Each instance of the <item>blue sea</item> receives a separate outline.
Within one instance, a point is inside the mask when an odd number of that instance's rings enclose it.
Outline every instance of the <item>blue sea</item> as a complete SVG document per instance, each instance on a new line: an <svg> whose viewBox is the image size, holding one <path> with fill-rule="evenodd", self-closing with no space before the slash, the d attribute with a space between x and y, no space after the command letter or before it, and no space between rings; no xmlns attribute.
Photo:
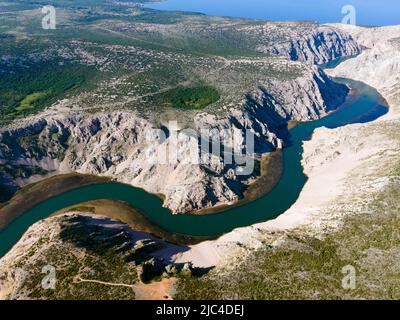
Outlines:
<svg viewBox="0 0 400 320"><path fill-rule="evenodd" d="M163 10L173 10L199 12L211 15L248 18L281 21L298 21L309 20L324 23L342 22L343 17L347 14L342 13L343 7L347 5L353 6L355 10L356 24L361 25L375 26L400 24L400 0L166 0L160 2L147 4L146 7Z"/></svg>

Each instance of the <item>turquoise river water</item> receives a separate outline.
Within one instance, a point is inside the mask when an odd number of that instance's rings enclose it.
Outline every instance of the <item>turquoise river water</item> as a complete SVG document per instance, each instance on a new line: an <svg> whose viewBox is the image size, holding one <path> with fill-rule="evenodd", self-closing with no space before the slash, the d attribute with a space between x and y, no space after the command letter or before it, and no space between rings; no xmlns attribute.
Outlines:
<svg viewBox="0 0 400 320"><path fill-rule="evenodd" d="M338 79L354 88L360 94L348 98L344 104L336 111L317 121L302 123L290 130L290 145L285 148L283 154L284 171L279 182L272 191L255 201L240 206L229 208L223 212L214 214L197 216L193 215L172 215L168 209L162 207L162 201L156 196L139 189L124 184L114 183L99 184L78 188L49 199L32 208L14 220L0 231L0 257L4 255L21 237L26 230L34 223L61 209L83 202L100 199L110 199L124 201L141 211L151 222L169 232L178 234L203 237L218 236L238 228L273 219L287 210L297 199L307 179L303 172L301 164L302 150L302 142L310 138L315 128L322 127L334 128L353 123L361 123L374 120L386 113L387 108L376 90L362 83L343 79Z"/></svg>

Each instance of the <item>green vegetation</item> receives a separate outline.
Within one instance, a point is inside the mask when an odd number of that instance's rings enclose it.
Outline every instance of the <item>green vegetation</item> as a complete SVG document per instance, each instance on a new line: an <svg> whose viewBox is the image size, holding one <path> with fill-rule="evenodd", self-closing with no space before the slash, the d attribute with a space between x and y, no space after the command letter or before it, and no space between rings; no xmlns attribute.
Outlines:
<svg viewBox="0 0 400 320"><path fill-rule="evenodd" d="M88 67L84 66L68 64L64 65L59 65L55 63L43 63L32 65L27 68L18 67L5 69L2 73L0 79L0 118L14 118L22 115L26 115L40 110L54 102L64 97L68 92L81 86L93 76L93 70Z"/></svg>
<svg viewBox="0 0 400 320"><path fill-rule="evenodd" d="M33 110L35 102L46 96L48 94L45 92L37 92L28 95L20 102L18 107L16 107L16 110L19 112L23 112L29 110Z"/></svg>
<svg viewBox="0 0 400 320"><path fill-rule="evenodd" d="M46 235L42 236L22 259L16 262L16 267L25 268L28 260L33 259L33 264L29 264L29 271L23 290L29 291L29 297L36 299L61 299L84 300L90 299L101 300L108 300L135 299L134 291L125 287L112 286L91 282L81 282L76 280L78 276L85 279L114 283L124 283L131 285L138 281L136 268L131 259L130 245L125 245L130 242L130 235L120 229L96 225L91 223L91 219L80 216L73 216L60 218L61 229L60 238L62 242L56 242L43 252L39 257L35 259L35 254L41 251L43 244L49 241ZM46 264L56 267L56 289L42 289L41 282L44 276L42 269Z"/></svg>
<svg viewBox="0 0 400 320"><path fill-rule="evenodd" d="M18 165L4 164L0 164L0 169L3 174L6 174L10 176L14 179L21 178L29 178L30 176L38 174L39 175L44 175L48 173L49 172L45 170L38 166Z"/></svg>
<svg viewBox="0 0 400 320"><path fill-rule="evenodd" d="M0 185L0 210L5 206L7 205L7 201L13 196L13 190L10 190L10 188L6 186Z"/></svg>
<svg viewBox="0 0 400 320"><path fill-rule="evenodd" d="M202 109L219 100L220 96L217 90L211 87L207 86L199 86L195 87L179 87L171 90L162 95L164 101L169 105L175 108L184 109Z"/></svg>
<svg viewBox="0 0 400 320"><path fill-rule="evenodd" d="M0 122L5 123L38 112L63 98L69 98L66 107L78 108L82 106L89 112L111 109L116 110L127 109L134 110L144 117L163 111L162 105L168 105L179 110L198 110L213 104L209 111L220 116L226 114L226 105L241 105L245 96L267 83L268 79L289 79L297 76L302 69L290 63L276 67L275 58L256 49L258 45L267 45L274 41L286 41L288 30L269 35L260 29L261 21L212 17L194 13L166 12L130 6L117 5L105 0L86 0L75 3L71 0L59 0L53 1L59 12L56 30L42 30L40 21L42 16L36 8L46 1L17 0L1 8L12 13L2 14L5 23L0 26ZM304 23L305 30L310 27Z"/></svg>
<svg viewBox="0 0 400 320"><path fill-rule="evenodd" d="M374 201L365 207L361 214L355 214L346 218L341 229L322 239L301 235L287 237L283 245L273 248L266 246L253 252L245 259L223 271L213 272L201 278L183 277L179 281L176 299L362 299L400 299L400 278L398 272L400 237L398 231L400 227L400 206L398 200L400 196L400 184L397 182L375 195ZM342 288L342 268L348 265L354 266L356 270L356 290L347 290Z"/></svg>
<svg viewBox="0 0 400 320"><path fill-rule="evenodd" d="M55 140L59 140L61 136L61 134L57 132L56 133L52 133L51 136L52 139Z"/></svg>

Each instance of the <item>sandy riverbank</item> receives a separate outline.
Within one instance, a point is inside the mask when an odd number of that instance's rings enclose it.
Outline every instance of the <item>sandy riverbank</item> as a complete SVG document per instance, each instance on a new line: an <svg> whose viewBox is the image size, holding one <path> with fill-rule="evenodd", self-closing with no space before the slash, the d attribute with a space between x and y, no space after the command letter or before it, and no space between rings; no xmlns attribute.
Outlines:
<svg viewBox="0 0 400 320"><path fill-rule="evenodd" d="M281 148L274 151L266 154L265 154L260 161L260 175L253 183L252 182L244 193L244 198L239 200L229 205L222 205L196 211L191 213L200 215L205 214L213 214L225 211L230 209L234 207L240 206L245 204L256 200L271 191L279 181L282 175L283 167L283 154Z"/></svg>
<svg viewBox="0 0 400 320"><path fill-rule="evenodd" d="M184 246L197 244L204 241L212 239L213 238L208 238L192 237L174 234L166 231L152 223L141 212L124 202L107 199L100 199L102 200L90 201L82 203L66 208L55 213L52 216L60 215L71 212L80 212L92 215L106 217L119 221L126 224L134 230L151 234L165 241Z"/></svg>
<svg viewBox="0 0 400 320"><path fill-rule="evenodd" d="M175 256L177 262L191 261L197 266L203 267L212 266L221 267L231 263L235 257L242 256L252 249L265 245L266 240L271 245L279 245L279 238L272 236L276 233L284 233L300 228L305 232L321 235L330 228L337 228L340 224L340 217L335 216L335 204L345 198L357 199L357 194L362 188L380 186L370 186L370 181L362 180L366 175L379 169L385 162L384 153L390 153L394 143L384 128L385 123L399 118L400 109L398 96L400 92L398 76L400 63L400 54L393 54L392 39L396 38L400 31L400 27L368 29L344 26L342 27L353 33L360 43L373 48L353 59L346 61L336 69L329 71L332 76L346 77L365 82L373 86L379 83L379 78L384 79L377 88L390 105L390 112L386 115L373 123L350 125L336 129L319 128L315 132L312 139L304 143L304 151L302 163L305 171L309 179L303 189L297 202L287 211L276 219L263 223L244 228L237 229L215 241L206 242L192 247L190 251ZM389 30L393 36L378 37L373 33L381 34Z"/></svg>
<svg viewBox="0 0 400 320"><path fill-rule="evenodd" d="M0 229L1 229L23 213L41 202L60 194L71 190L80 187L93 184L109 182L109 178L100 177L92 175L87 175L72 173L71 174L57 175L26 186L21 189L8 201L0 206Z"/></svg>

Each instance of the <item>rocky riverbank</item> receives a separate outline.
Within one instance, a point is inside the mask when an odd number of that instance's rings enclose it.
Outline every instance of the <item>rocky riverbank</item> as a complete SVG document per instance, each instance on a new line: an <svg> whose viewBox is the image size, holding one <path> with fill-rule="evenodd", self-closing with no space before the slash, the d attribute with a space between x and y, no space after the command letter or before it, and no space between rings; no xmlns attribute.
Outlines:
<svg viewBox="0 0 400 320"><path fill-rule="evenodd" d="M359 43L367 48L360 56L345 62L335 69L328 71L331 75L353 78L377 87L389 104L391 112L373 123L350 125L336 129L319 128L315 131L312 139L304 143L303 165L305 172L309 178L297 202L286 212L274 220L249 227L236 230L216 241L203 243L194 247L189 251L177 257L177 261L192 261L198 265L217 265L222 268L228 264L232 265L232 260L244 261L241 257L248 255L252 250L269 246L277 247L290 237L300 234L312 235L319 238L342 226L343 217L362 211L361 203L372 201L373 197L391 183L392 179L398 179L398 150L400 141L398 133L400 114L400 98L399 73L400 57L398 53L398 37L400 27L365 28L339 25L338 27L350 32Z"/></svg>
<svg viewBox="0 0 400 320"><path fill-rule="evenodd" d="M315 242L343 226L343 218L350 213L355 214L364 212L362 204L371 203L371 194L379 194L398 174L398 151L399 147L398 126L399 92L395 82L391 87L387 86L380 88L391 107L390 114L376 122L359 125L351 125L333 130L323 128L316 130L312 140L304 143L303 166L309 179L298 200L292 208L275 220L236 230L215 241L209 241L187 248L165 246L172 264L185 265L185 273L192 265L203 268L217 267L205 280L211 282L213 290L205 283L184 274L178 282L177 297L185 297L185 288L190 288L193 297L205 287L211 293L220 289L219 283L226 281L223 275L229 275L233 286L235 277L230 277L228 272L236 272L238 266L248 265L250 269L240 276L243 281L254 266L246 259L259 250L280 249L285 250L291 244L311 251L315 248L308 243L295 242L300 237L308 237ZM51 128L57 128L59 133L66 132L75 139L75 158L68 146L62 159L76 159L71 162L59 161L57 157L51 161L59 171L63 164L77 164L79 159L83 159L79 168L94 170L96 174L102 174L102 168L125 179L127 164L126 159L118 165L107 166L109 159L101 156L111 153L118 144L108 144L121 136L129 147L121 153L128 152L127 159L144 159L144 155L129 153L131 149L137 150L141 141L141 131L134 131L132 127L143 129L153 127L150 123L128 114L119 112L115 114L116 118L104 114L87 117L72 116L67 119L63 116L50 118L41 124L42 128L37 134L35 145L43 146L38 151L27 148L30 156L40 154L47 159L47 149ZM184 169L177 167L171 171L149 170L134 178L129 177L129 183L140 181L167 195L166 205L173 208L205 207L237 199L238 195L227 196L232 189L216 188L223 185L221 178L210 177L193 167ZM24 269L40 261L37 255L53 243L70 246L57 238L45 239L44 246L38 237L47 230L57 230L58 221L51 218L34 225L24 237L7 256L0 260L0 269L4 271L0 278L1 297L26 297L27 291L22 290L33 283L15 273L16 267L15 262L24 259L21 264ZM300 81L282 85L283 91L290 93L290 88L296 88L305 94L291 96L290 101L311 107L305 113L295 108L287 114L289 120L304 120L318 118L329 110L325 101L331 94L323 96L327 91L321 89L321 82L331 88L332 92L346 90L331 83L324 73L312 66L307 66L314 71ZM266 104L248 104L237 112L245 116L240 123L254 129L267 128L262 123L247 121L253 117L264 119L261 111L273 101L274 110L288 111L283 103L281 110L267 93L272 91L259 90L259 100ZM354 63L354 74L363 68L362 59L374 57L373 50L367 50L358 57L342 65ZM103 283L92 283L95 289L104 284L127 283L124 279L107 275L112 280L100 279L102 275L97 273L96 280ZM369 39L370 29L355 28L351 33L363 44L362 38ZM212 191L219 190L221 197L212 204L208 200L209 194L203 192L209 184ZM181 194L172 187L169 195L164 189L166 185L177 183L189 187ZM23 132L33 118L24 124L3 131L7 137L13 137L9 132ZM369 68L380 68L386 63L386 59L378 59ZM296 269L293 273L294 280L311 271ZM66 280L63 293L71 294L71 277ZM167 176L162 185L150 178L154 176ZM222 298L235 298L237 292L225 292ZM273 146L278 140L266 131L269 141ZM371 36L374 40L373 45L377 46L380 42L379 36ZM385 43L387 54L394 48ZM11 142L4 150L15 150ZM395 69L398 61L394 60L391 68ZM291 266L287 261L280 268ZM66 252L75 252L69 246ZM320 106L320 111L315 111L315 106ZM307 89L314 93L307 96ZM377 29L372 34L379 33L381 29ZM94 162L91 155L97 154ZM158 255L151 250L152 257ZM150 266L155 266L155 262L149 262ZM393 38L382 40L392 42ZM32 249L32 256L26 255ZM86 287L83 294L89 294ZM207 119L215 119L208 114ZM190 286L193 280L196 286ZM291 107L297 104L289 103ZM91 279L86 275L85 280Z"/></svg>
<svg viewBox="0 0 400 320"><path fill-rule="evenodd" d="M4 168L0 175L0 181L4 187L14 191L26 184L40 180L43 174L62 174L74 172L110 177L120 182L143 188L149 192L165 195L164 205L176 213L184 213L229 204L243 198L245 190L256 178L259 173L252 171L244 176L239 173L242 164L236 163L232 165L224 163L223 155L211 155L208 161L197 164L187 163L186 159L179 159L176 163L164 164L157 161L160 154L173 143L169 137L162 143L157 141L155 130L167 130L170 134L186 128L168 128L168 123L159 127L148 120L140 118L132 112L118 112L91 114L49 115L45 112L1 129L0 134L0 165ZM348 92L347 87L335 83L321 70L314 66L292 62L302 68L302 75L290 81L277 81L267 84L245 100L242 108L232 109L229 117L224 119L202 112L198 113L194 120L194 129L198 131L204 128L211 130L228 130L235 139L237 150L243 149L246 143L245 130L249 130L255 134L255 153L260 155L284 146L287 135L287 122L314 120L324 116L343 102ZM188 135L183 133L177 146L180 154L191 154L199 152L199 145L193 142Z"/></svg>

